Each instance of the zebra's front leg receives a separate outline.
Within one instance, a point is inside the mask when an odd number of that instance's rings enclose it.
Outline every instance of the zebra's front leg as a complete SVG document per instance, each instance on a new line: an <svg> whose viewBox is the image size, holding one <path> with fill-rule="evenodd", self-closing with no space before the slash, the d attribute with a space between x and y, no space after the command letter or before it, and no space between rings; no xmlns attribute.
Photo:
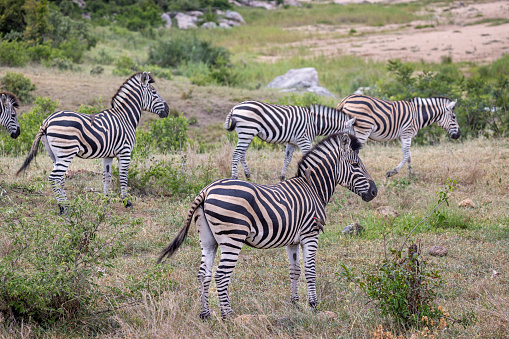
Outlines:
<svg viewBox="0 0 509 339"><path fill-rule="evenodd" d="M318 239L317 237L313 238L308 238L306 242L301 244L303 253L304 266L307 285L308 295L308 301L311 308L316 309L317 303L316 287L315 283L316 279L315 260L316 253L317 249Z"/></svg>
<svg viewBox="0 0 509 339"><path fill-rule="evenodd" d="M215 239L207 221L204 215L203 208L199 207L195 213L195 220L198 232L199 233L200 245L202 249L202 259L198 275L198 279L200 291L201 311L199 316L202 320L210 317L209 302L208 303L209 293L209 289L212 278L212 267L217 250L218 244Z"/></svg>
<svg viewBox="0 0 509 339"><path fill-rule="evenodd" d="M103 191L104 195L109 196L109 187L111 180L112 174L111 174L113 158L103 158Z"/></svg>
<svg viewBox="0 0 509 339"><path fill-rule="evenodd" d="M294 151L295 149L295 145L288 143L286 146L285 156L283 169L282 169L280 177L280 180L284 180L285 178L285 174L293 156Z"/></svg>
<svg viewBox="0 0 509 339"><path fill-rule="evenodd" d="M120 155L118 156L119 168L119 174L121 189L121 197L124 202L125 207L127 208L132 207L132 203L127 199L126 200L127 183L128 179L127 177L130 160L130 154L126 154L124 155Z"/></svg>
<svg viewBox="0 0 509 339"><path fill-rule="evenodd" d="M410 158L411 157L410 152L411 138L401 138L401 145L403 156L402 160L398 166L392 170L391 170L387 172L386 177L390 177L398 173L404 165ZM409 164L409 169L411 172L410 162Z"/></svg>
<svg viewBox="0 0 509 339"><path fill-rule="evenodd" d="M298 244L294 245L287 245L286 249L289 262L289 272L291 283L291 303L295 303L299 301L298 290L298 283L301 271L299 263L299 245Z"/></svg>
<svg viewBox="0 0 509 339"><path fill-rule="evenodd" d="M242 244L230 238L230 239L224 242L217 239L220 244L221 253L221 257L217 271L214 278L215 278L221 310L221 317L224 319L233 313L230 303L228 293L228 287L231 275L236 265Z"/></svg>

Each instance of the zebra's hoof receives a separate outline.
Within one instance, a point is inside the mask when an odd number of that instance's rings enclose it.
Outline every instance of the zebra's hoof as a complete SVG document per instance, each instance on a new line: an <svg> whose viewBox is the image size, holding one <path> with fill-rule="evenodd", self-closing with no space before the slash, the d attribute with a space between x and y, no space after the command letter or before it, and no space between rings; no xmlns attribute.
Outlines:
<svg viewBox="0 0 509 339"><path fill-rule="evenodd" d="M299 300L299 298L297 297L293 298L291 298L291 303L293 304L297 304Z"/></svg>
<svg viewBox="0 0 509 339"><path fill-rule="evenodd" d="M67 210L66 207L62 206L63 205L58 205L59 207L59 216L61 216L65 214Z"/></svg>
<svg viewBox="0 0 509 339"><path fill-rule="evenodd" d="M206 312L201 312L199 315L200 319L205 320L210 318L210 312L208 311Z"/></svg>
<svg viewBox="0 0 509 339"><path fill-rule="evenodd" d="M285 179L285 175L281 175L280 178L281 181L284 181Z"/></svg>
<svg viewBox="0 0 509 339"><path fill-rule="evenodd" d="M246 174L246 180L248 180L249 181L251 176L249 175L251 174Z"/></svg>
<svg viewBox="0 0 509 339"><path fill-rule="evenodd" d="M393 170L389 171L386 173L386 176L387 178L392 176L396 174L397 174L397 172Z"/></svg>
<svg viewBox="0 0 509 339"><path fill-rule="evenodd" d="M315 311L317 310L317 302L309 302L309 306Z"/></svg>
<svg viewBox="0 0 509 339"><path fill-rule="evenodd" d="M128 208L133 207L132 203L128 200L127 201L125 204L125 208Z"/></svg>

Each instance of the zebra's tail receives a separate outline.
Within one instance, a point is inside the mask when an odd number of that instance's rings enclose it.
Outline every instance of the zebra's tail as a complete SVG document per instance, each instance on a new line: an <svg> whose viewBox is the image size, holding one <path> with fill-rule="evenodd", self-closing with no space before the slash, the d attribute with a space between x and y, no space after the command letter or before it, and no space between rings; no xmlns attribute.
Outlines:
<svg viewBox="0 0 509 339"><path fill-rule="evenodd" d="M229 132L233 131L235 127L236 123L236 121L234 117L232 117L233 112L235 108L235 106L229 113L227 116L223 127Z"/></svg>
<svg viewBox="0 0 509 339"><path fill-rule="evenodd" d="M188 213L187 218L184 224L184 226L180 231L174 240L161 252L159 257L156 263L160 263L165 257L169 257L173 255L175 251L179 248L184 241L187 236L192 220L194 214L197 208L202 205L206 195L206 189L203 189L198 195L195 199Z"/></svg>
<svg viewBox="0 0 509 339"><path fill-rule="evenodd" d="M39 143L42 137L46 131L48 125L46 121L44 121L35 137L31 148L28 155L25 160L21 168L17 171L16 175L18 175L22 172L26 170L34 158L36 157Z"/></svg>

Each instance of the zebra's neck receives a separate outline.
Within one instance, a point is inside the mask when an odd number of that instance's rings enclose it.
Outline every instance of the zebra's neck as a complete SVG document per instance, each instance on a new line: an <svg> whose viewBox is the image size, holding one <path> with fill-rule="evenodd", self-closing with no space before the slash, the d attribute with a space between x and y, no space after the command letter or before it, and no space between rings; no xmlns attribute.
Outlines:
<svg viewBox="0 0 509 339"><path fill-rule="evenodd" d="M320 105L313 105L308 108L312 117L312 120L314 124L314 128L315 136L329 135L335 133L342 131L344 129L345 123L349 118L343 113L333 108L328 107Z"/></svg>
<svg viewBox="0 0 509 339"><path fill-rule="evenodd" d="M423 128L436 122L447 110L447 106L451 101L450 99L438 97L434 97L432 98L414 98L410 101L416 106L415 119L419 128Z"/></svg>
<svg viewBox="0 0 509 339"><path fill-rule="evenodd" d="M142 109L142 94L139 80L136 79L137 74L126 81L119 89L112 99L112 107L110 110L111 113L121 116L131 125L136 128L140 121Z"/></svg>

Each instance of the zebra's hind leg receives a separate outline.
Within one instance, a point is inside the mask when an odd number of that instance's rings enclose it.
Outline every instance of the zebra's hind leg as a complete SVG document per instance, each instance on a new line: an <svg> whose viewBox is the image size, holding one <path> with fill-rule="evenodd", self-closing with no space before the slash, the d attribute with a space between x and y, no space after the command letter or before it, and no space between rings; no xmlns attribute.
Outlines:
<svg viewBox="0 0 509 339"><path fill-rule="evenodd" d="M288 143L286 146L285 156L283 169L282 169L280 177L280 180L284 180L285 178L286 171L293 156L294 151L295 149L295 145Z"/></svg>
<svg viewBox="0 0 509 339"><path fill-rule="evenodd" d="M127 184L127 177L130 160L130 154L121 154L123 155L118 155L119 167L119 176L121 188L121 198L123 199L125 207L127 208L132 207L132 203L126 198Z"/></svg>
<svg viewBox="0 0 509 339"><path fill-rule="evenodd" d="M250 179L250 171L247 165L245 154L244 152L244 154L241 158L240 161L243 167L245 175L248 180Z"/></svg>
<svg viewBox="0 0 509 339"><path fill-rule="evenodd" d="M299 263L299 244L295 245L287 245L286 249L289 262L289 272L292 286L291 289L291 303L295 303L299 301L298 290L298 283L301 271Z"/></svg>
<svg viewBox="0 0 509 339"><path fill-rule="evenodd" d="M401 138L401 145L403 156L402 160L398 166L392 170L391 170L386 173L386 177L390 177L398 173L404 165L410 158L411 156L410 154L411 138ZM411 172L411 167L408 168Z"/></svg>
<svg viewBox="0 0 509 339"><path fill-rule="evenodd" d="M113 159L114 158L103 158L103 191L104 195L108 196L109 185L111 181L112 173L111 175L111 170Z"/></svg>
<svg viewBox="0 0 509 339"><path fill-rule="evenodd" d="M210 284L212 279L212 268L216 253L218 244L214 237L203 211L203 207L199 207L196 211L194 217L198 232L199 233L200 245L202 249L202 258L200 268L198 274L198 281L199 283L201 307L200 318L205 319L210 317L209 303L208 301Z"/></svg>
<svg viewBox="0 0 509 339"><path fill-rule="evenodd" d="M244 239L236 239L228 238L221 242L220 239L215 239L220 243L221 257L217 271L214 277L215 278L221 310L221 317L224 319L233 313L230 303L228 293L228 286L230 281L230 277L236 265L238 258Z"/></svg>
<svg viewBox="0 0 509 339"><path fill-rule="evenodd" d="M315 238L308 238L305 242L301 243L303 254L304 266L308 292L308 301L311 308L316 309L317 302L316 287L315 283L316 279L315 260L318 240L316 236Z"/></svg>
<svg viewBox="0 0 509 339"><path fill-rule="evenodd" d="M65 174L69 165L69 164L74 156L74 154L63 162L61 159L57 159L54 165L54 169L49 176L48 180L50 181L53 191L56 197L59 208L59 216L65 213L67 209L67 198L64 190L65 178Z"/></svg>
<svg viewBox="0 0 509 339"><path fill-rule="evenodd" d="M253 139L255 135L253 134L246 134L242 132L237 132L239 137L237 145L232 155L232 179L238 179L238 167L239 161L244 160L243 165L245 171L247 167L247 163L245 163L245 155L249 146ZM245 176L249 179L250 175L249 169Z"/></svg>

